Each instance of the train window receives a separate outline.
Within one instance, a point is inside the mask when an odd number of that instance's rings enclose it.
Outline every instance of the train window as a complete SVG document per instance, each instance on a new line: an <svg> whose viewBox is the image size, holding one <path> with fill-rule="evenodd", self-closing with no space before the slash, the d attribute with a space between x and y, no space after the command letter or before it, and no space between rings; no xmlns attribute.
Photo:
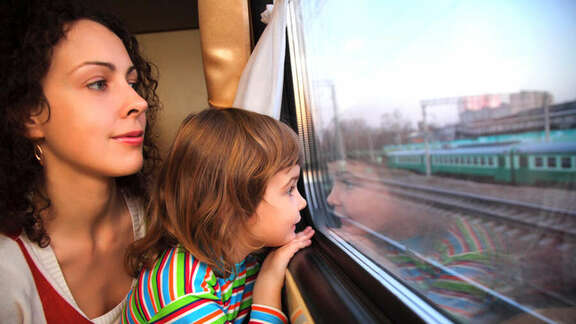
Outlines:
<svg viewBox="0 0 576 324"><path fill-rule="evenodd" d="M497 0L395 2L375 0L356 1L289 0L289 40L296 107L305 156L303 178L312 221L320 233L369 273L368 286L385 286L392 294L397 291L388 279L392 278L414 295L401 299L408 305L427 305L454 322L500 322L561 321L576 318L576 213L572 202L576 201L576 176L569 158L576 156L576 35L576 2L563 0L537 1ZM536 155L547 158L534 164L546 164L554 170L528 168L528 158Z"/></svg>
<svg viewBox="0 0 576 324"><path fill-rule="evenodd" d="M556 157L548 157L547 159L548 163L548 167L551 168L556 168L557 164L556 161Z"/></svg>
<svg viewBox="0 0 576 324"><path fill-rule="evenodd" d="M540 168L544 166L543 160L542 157L536 156L538 157L534 158L534 166L538 168Z"/></svg>
<svg viewBox="0 0 576 324"><path fill-rule="evenodd" d="M539 168L543 167L543 158L541 157L535 157L535 167Z"/></svg>
<svg viewBox="0 0 576 324"><path fill-rule="evenodd" d="M571 168L571 157L562 157L561 160L561 164L562 168L567 169Z"/></svg>

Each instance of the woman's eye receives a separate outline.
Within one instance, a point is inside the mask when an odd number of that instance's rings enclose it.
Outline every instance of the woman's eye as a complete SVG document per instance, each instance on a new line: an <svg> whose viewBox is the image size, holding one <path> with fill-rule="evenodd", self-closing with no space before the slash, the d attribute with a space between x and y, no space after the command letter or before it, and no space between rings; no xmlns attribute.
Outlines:
<svg viewBox="0 0 576 324"><path fill-rule="evenodd" d="M107 86L107 84L106 80L99 80L88 84L87 86L89 89L96 90L105 90Z"/></svg>
<svg viewBox="0 0 576 324"><path fill-rule="evenodd" d="M297 186L291 186L288 191L288 194L291 195L292 195L296 187Z"/></svg>
<svg viewBox="0 0 576 324"><path fill-rule="evenodd" d="M128 82L130 86L134 89L136 89L138 85L138 81L130 81Z"/></svg>

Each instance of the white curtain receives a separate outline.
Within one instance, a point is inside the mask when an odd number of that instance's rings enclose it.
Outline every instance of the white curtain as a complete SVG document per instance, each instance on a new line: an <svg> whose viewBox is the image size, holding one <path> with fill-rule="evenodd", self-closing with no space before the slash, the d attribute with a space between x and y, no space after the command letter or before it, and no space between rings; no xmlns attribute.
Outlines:
<svg viewBox="0 0 576 324"><path fill-rule="evenodd" d="M233 106L257 112L268 115L279 120L281 107L286 37L286 28L287 0L276 0L274 3L271 18L259 40L245 67L240 80Z"/></svg>

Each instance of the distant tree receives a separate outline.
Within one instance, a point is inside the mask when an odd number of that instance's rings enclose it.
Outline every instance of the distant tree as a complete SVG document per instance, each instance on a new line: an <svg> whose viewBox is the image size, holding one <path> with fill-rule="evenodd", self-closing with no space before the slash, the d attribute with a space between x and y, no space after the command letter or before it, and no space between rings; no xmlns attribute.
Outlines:
<svg viewBox="0 0 576 324"><path fill-rule="evenodd" d="M380 121L380 126L376 127L369 125L365 119L360 118L339 120L338 124L333 120L328 127L322 130L319 137L320 152L330 159L338 159L350 155L372 159L380 155L382 147L386 145L407 143L410 135L414 130L409 121L403 118L399 110L393 111L395 112L383 114Z"/></svg>

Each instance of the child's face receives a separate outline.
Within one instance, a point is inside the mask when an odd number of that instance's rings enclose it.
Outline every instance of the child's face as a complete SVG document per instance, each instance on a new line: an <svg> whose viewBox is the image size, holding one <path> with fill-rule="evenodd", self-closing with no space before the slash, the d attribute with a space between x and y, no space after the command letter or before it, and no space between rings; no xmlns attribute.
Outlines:
<svg viewBox="0 0 576 324"><path fill-rule="evenodd" d="M271 178L266 188L264 198L257 207L256 213L252 218L249 225L251 232L260 244L271 247L284 245L295 237L295 226L301 219L299 211L306 207L306 201L299 193L296 186L299 176L300 168L297 164L280 171Z"/></svg>

